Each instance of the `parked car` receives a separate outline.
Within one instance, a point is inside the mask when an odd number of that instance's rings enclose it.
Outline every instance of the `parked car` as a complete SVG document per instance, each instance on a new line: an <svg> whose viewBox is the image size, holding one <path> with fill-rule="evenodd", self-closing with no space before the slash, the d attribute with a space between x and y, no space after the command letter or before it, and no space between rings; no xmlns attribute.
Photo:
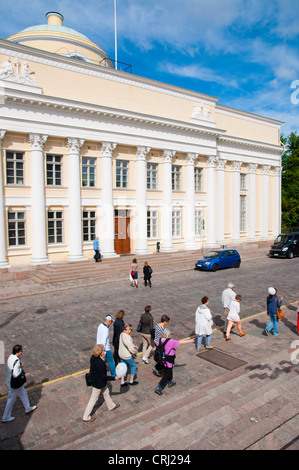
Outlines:
<svg viewBox="0 0 299 470"><path fill-rule="evenodd" d="M283 233L278 236L271 247L269 253L270 257L283 257L292 258L295 256L299 256L299 232L292 232L290 233Z"/></svg>
<svg viewBox="0 0 299 470"><path fill-rule="evenodd" d="M211 251L204 255L204 257L196 261L195 265L195 269L200 270L210 270L214 272L221 268L232 267L239 268L241 263L241 258L237 250L231 249L224 250L215 250Z"/></svg>

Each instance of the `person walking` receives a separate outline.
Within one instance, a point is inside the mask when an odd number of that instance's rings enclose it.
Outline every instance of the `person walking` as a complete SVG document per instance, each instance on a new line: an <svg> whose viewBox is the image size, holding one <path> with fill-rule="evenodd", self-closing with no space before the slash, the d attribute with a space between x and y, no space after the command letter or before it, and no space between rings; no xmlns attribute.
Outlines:
<svg viewBox="0 0 299 470"><path fill-rule="evenodd" d="M137 260L138 259L134 258L131 267L131 271L132 283L132 287L134 287L138 288L138 269Z"/></svg>
<svg viewBox="0 0 299 470"><path fill-rule="evenodd" d="M102 254L99 241L99 240L98 236L93 242L93 249L95 253L94 256L95 262L101 261L101 254Z"/></svg>
<svg viewBox="0 0 299 470"><path fill-rule="evenodd" d="M154 343L157 347L160 338L161 338L166 326L167 326L170 320L170 318L166 315L162 315L160 323L156 324L155 328L154 337ZM163 366L161 363L157 362L153 368L152 370L155 376L161 377L162 372L163 370Z"/></svg>
<svg viewBox="0 0 299 470"><path fill-rule="evenodd" d="M205 349L213 349L213 346L210 346L210 343L212 335L212 327L213 322L211 313L209 307L209 298L205 295L201 300L202 304L198 307L195 313L195 332L197 335L197 351L199 351L201 347L203 334L206 336L205 343Z"/></svg>
<svg viewBox="0 0 299 470"><path fill-rule="evenodd" d="M166 361L163 367L162 377L158 385L155 390L155 393L159 395L163 395L162 389L163 390L167 384L169 388L177 384L173 379L173 370L175 358L175 351L180 345L190 343L194 343L194 339L184 340L177 341L171 338L172 334L168 329L164 329L162 336L159 341L165 344L165 359Z"/></svg>
<svg viewBox="0 0 299 470"><path fill-rule="evenodd" d="M113 356L115 365L117 365L120 361L119 355L118 353L119 345L119 341L120 335L123 331L124 327L125 324L123 319L125 315L125 314L124 310L119 310L116 314L115 316L116 318L113 324L113 331L114 329L112 343L114 347L114 354Z"/></svg>
<svg viewBox="0 0 299 470"><path fill-rule="evenodd" d="M107 369L105 361L105 347L101 344L96 344L93 350L93 353L90 359L90 363L91 381L92 389L91 396L84 412L83 421L88 422L93 422L96 418L91 417L91 413L101 393L103 396L108 409L109 410L113 410L119 407L121 405L119 403L115 404L111 398L107 384L108 381L112 381L120 379L120 377L107 376Z"/></svg>
<svg viewBox="0 0 299 470"><path fill-rule="evenodd" d="M30 404L27 392L23 384L18 388L11 388L11 380L12 376L15 378L19 377L23 372L23 365L20 358L21 358L23 351L22 345L16 344L12 350L12 354L8 357L7 364L7 374L6 383L8 390L8 396L3 416L2 417L2 423L8 423L14 420L16 418L11 415L13 406L18 395L25 409L25 413L28 414L32 412L37 409L37 405L31 406Z"/></svg>
<svg viewBox="0 0 299 470"><path fill-rule="evenodd" d="M133 380L137 372L136 364L135 363L134 358L138 349L138 347L134 345L131 335L132 329L132 324L126 324L123 331L120 336L119 349L119 356L121 361L127 364L130 368L130 373L131 377L130 378L129 385L137 385L139 381ZM121 384L122 387L128 385L123 376Z"/></svg>
<svg viewBox="0 0 299 470"><path fill-rule="evenodd" d="M281 308L283 297L282 295L280 299L277 298L277 291L274 287L269 287L268 291L267 302L267 315L269 315L270 319L270 321L266 327L263 332L266 336L268 336L273 327L273 336L277 336L279 334L278 331L278 326L279 320L277 316L277 309Z"/></svg>
<svg viewBox="0 0 299 470"><path fill-rule="evenodd" d="M227 317L229 312L229 308L231 303L235 298L236 295L234 291L234 284L231 280L228 284L227 288L223 290L222 295L222 299L223 311L225 320L223 332L224 336L226 335L226 334L228 323ZM233 324L232 329L234 326Z"/></svg>
<svg viewBox="0 0 299 470"><path fill-rule="evenodd" d="M242 296L238 293L235 298L231 303L229 308L229 312L227 317L228 323L228 325L226 333L226 341L231 340L230 336L230 332L234 323L236 323L239 334L241 337L247 334L245 333L247 332L243 332L241 326L241 322L239 314L240 312L240 303L242 299Z"/></svg>
<svg viewBox="0 0 299 470"><path fill-rule="evenodd" d="M105 318L104 322L99 325L97 331L97 344L103 344L105 348L106 355L106 359L109 365L111 375L116 377L115 364L111 350L110 345L110 339L109 328L113 322L114 321L112 316L108 314Z"/></svg>
<svg viewBox="0 0 299 470"><path fill-rule="evenodd" d="M142 359L144 363L148 364L149 362L149 357L154 345L153 339L151 335L152 330L154 329L153 324L152 310L150 305L149 305L145 307L145 312L141 315L140 319L141 329L140 333L141 333L143 344L143 350L142 348L143 355Z"/></svg>
<svg viewBox="0 0 299 470"><path fill-rule="evenodd" d="M143 270L144 278L144 284L147 288L147 283L148 283L150 288L152 287L151 283L151 279L152 273L153 271L151 267L148 263L147 260L144 264Z"/></svg>

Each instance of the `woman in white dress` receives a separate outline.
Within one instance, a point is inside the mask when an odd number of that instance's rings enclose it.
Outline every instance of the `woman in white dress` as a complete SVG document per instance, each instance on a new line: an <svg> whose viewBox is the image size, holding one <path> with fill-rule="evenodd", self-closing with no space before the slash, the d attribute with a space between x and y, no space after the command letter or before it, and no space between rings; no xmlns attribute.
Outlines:
<svg viewBox="0 0 299 470"><path fill-rule="evenodd" d="M235 298L231 303L229 307L229 312L227 317L228 323L228 325L226 333L226 341L231 340L230 336L230 332L234 322L237 326L238 331L240 336L244 336L246 333L242 331L241 324L240 315L239 317L240 309L240 301L242 300L242 296L238 293Z"/></svg>
<svg viewBox="0 0 299 470"><path fill-rule="evenodd" d="M195 332L198 336L197 337L197 351L199 351L201 347L203 334L206 336L205 345L205 349L213 349L213 346L210 346L210 344L212 333L212 329L211 325L213 324L212 317L210 310L208 307L209 303L208 297L204 296L201 301L202 301L202 305L197 308L195 315Z"/></svg>

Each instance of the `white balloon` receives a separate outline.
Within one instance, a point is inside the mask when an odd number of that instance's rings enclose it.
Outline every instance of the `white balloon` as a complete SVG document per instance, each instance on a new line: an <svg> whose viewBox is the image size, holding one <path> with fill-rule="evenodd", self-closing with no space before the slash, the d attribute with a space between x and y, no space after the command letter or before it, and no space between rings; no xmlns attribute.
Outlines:
<svg viewBox="0 0 299 470"><path fill-rule="evenodd" d="M119 377L124 377L126 375L127 371L127 365L124 363L120 362L116 367L116 376Z"/></svg>

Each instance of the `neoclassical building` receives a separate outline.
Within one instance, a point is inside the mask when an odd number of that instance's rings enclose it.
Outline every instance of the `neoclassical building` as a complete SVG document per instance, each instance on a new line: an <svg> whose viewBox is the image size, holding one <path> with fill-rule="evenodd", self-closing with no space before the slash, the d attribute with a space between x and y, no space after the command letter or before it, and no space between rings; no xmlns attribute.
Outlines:
<svg viewBox="0 0 299 470"><path fill-rule="evenodd" d="M100 239L104 257L115 257L122 253L146 254L155 251L157 242L161 244L161 251L187 250L253 241L273 239L280 230L280 180L281 164L280 127L282 122L220 105L217 98L158 82L115 69L109 57L100 47L78 32L64 26L62 14L51 12L46 15L48 23L28 28L0 42L0 267L29 264L37 265L62 260L83 260L92 256L92 242L97 235Z"/></svg>

